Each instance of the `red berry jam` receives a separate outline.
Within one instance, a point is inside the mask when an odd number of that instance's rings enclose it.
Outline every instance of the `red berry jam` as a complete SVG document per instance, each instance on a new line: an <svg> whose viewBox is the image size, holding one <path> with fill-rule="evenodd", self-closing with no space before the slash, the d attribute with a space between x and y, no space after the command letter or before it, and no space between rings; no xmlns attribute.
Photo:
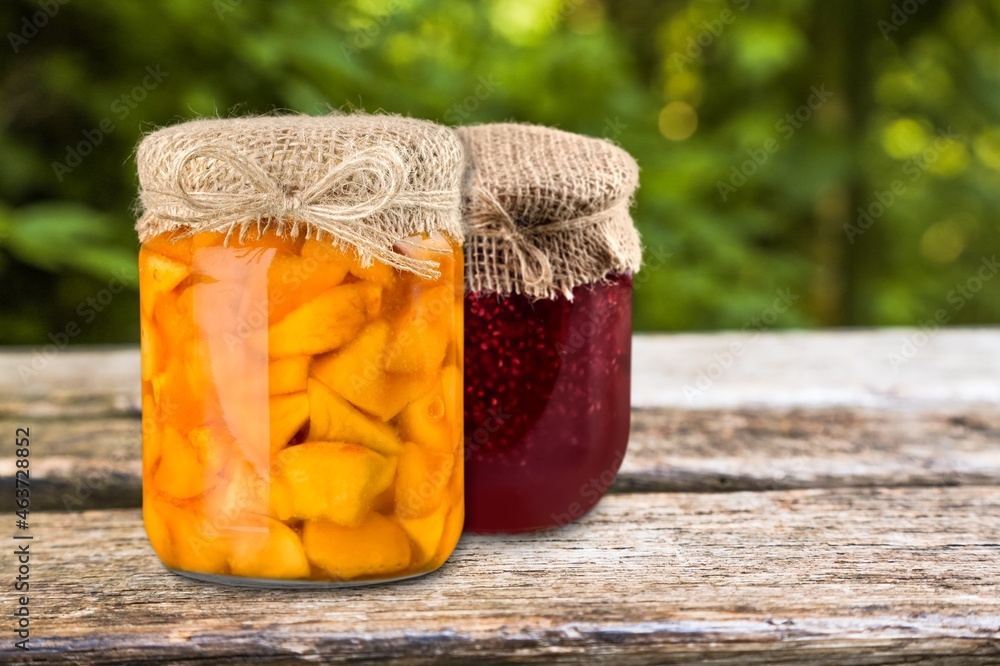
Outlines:
<svg viewBox="0 0 1000 666"><path fill-rule="evenodd" d="M609 488L624 457L629 434L632 276L621 274L604 283L575 288L572 301L563 297L536 301L519 295L471 294L466 296L465 351L466 530L477 532L517 532L538 530L565 524L585 515Z"/></svg>

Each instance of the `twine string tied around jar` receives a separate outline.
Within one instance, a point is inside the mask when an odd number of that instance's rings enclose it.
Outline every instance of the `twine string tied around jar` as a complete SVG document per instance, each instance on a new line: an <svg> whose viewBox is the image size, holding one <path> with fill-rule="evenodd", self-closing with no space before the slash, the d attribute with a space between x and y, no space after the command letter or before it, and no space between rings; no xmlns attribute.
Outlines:
<svg viewBox="0 0 1000 666"><path fill-rule="evenodd" d="M569 233L606 223L613 211L601 211L588 215L562 220L554 220L529 226L519 225L506 208L490 191L477 187L474 195L487 205L488 210L478 206L466 219L470 233L482 237L492 237L500 240L513 257L524 285L530 288L543 288L553 281L553 270L547 249L538 242L541 237Z"/></svg>
<svg viewBox="0 0 1000 666"><path fill-rule="evenodd" d="M438 279L440 264L432 260L419 260L394 251L393 246L399 239L373 225L358 223L366 218L386 211L389 207L402 209L446 210L454 204L455 193L449 191L406 193L407 166L397 151L385 146L376 146L357 151L327 170L323 177L305 187L288 187L261 166L232 149L218 146L199 146L190 150L177 162L167 181L171 186L169 190L144 190L143 195L147 210L183 207L184 215L159 215L192 226L183 236L203 231L225 232L227 242L238 228L241 240L246 234L250 224L256 222L259 233L273 222L292 225L292 235L297 235L299 225L305 223L307 236L329 234L335 241L355 248L365 267L377 260L395 268L413 273L424 279ZM184 169L195 159L212 160L239 173L247 186L241 192L197 191L189 188Z"/></svg>

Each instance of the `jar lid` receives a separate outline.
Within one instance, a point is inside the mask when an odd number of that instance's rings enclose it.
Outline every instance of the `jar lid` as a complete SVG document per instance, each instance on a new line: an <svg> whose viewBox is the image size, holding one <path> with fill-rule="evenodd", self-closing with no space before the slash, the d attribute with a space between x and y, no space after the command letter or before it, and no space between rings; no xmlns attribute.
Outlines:
<svg viewBox="0 0 1000 666"><path fill-rule="evenodd" d="M461 183L465 165L463 146L450 129L431 122L389 115L352 114L315 117L294 115L195 120L157 130L143 137L136 152L140 189L136 229L142 242L167 231L187 235L204 231L224 232L227 239L272 231L284 236L329 237L334 244L355 249L365 267L375 260L426 277L436 277L438 262L418 260L393 251L393 243L404 237L438 230L461 242Z"/></svg>
<svg viewBox="0 0 1000 666"><path fill-rule="evenodd" d="M516 124L488 124L457 129L469 155L469 170L463 203L466 226L466 287L473 293L523 294L535 298L553 298L561 294L571 299L573 288L603 280L611 274L638 271L642 258L641 243L628 209L638 184L638 165L628 153L610 142L539 126Z"/></svg>

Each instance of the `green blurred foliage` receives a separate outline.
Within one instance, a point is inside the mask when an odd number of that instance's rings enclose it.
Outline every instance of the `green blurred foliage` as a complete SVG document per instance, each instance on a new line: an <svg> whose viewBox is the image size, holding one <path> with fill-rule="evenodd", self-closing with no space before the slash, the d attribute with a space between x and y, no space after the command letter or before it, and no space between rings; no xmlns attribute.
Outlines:
<svg viewBox="0 0 1000 666"><path fill-rule="evenodd" d="M319 115L330 109L384 110L453 124L515 119L611 139L635 155L643 171L634 214L650 252L636 295L636 328L650 330L739 328L770 306L780 288L800 297L775 327L919 324L944 308L952 323L996 323L1000 314L1000 281L962 299L950 297L1000 245L1000 0L964 0L923 4L918 0L682 0L489 0L472 4L434 0L354 0L280 3L261 0L163 0L154 4L108 0L9 0L0 9L4 54L0 82L0 277L0 343L37 343L76 320L83 330L74 342L124 342L138 339L132 204L137 186L132 151L142 132L189 118L291 110ZM116 280L131 286L89 322L81 317L81 304ZM868 229L859 226L859 209L871 213Z"/></svg>

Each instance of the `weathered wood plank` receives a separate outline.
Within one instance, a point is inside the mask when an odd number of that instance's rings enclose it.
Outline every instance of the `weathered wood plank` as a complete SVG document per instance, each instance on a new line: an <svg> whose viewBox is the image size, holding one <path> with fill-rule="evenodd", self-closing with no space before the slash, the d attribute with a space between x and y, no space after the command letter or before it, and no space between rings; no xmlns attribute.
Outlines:
<svg viewBox="0 0 1000 666"><path fill-rule="evenodd" d="M896 329L755 333L712 333L636 336L634 344L633 405L643 407L724 408L768 406L782 408L839 406L941 408L951 403L1000 405L1000 328L940 329L930 334L916 329Z"/></svg>
<svg viewBox="0 0 1000 666"><path fill-rule="evenodd" d="M920 344L926 334L917 329L895 329L798 332L637 335L634 342L633 406L645 407L726 408L768 405L779 409L800 406L939 407L947 403L1000 404L1000 328L941 329ZM0 416L49 416L133 414L139 409L139 356L134 348L97 348L60 351L47 358L34 349L0 348ZM736 344L741 346L726 368L716 367ZM700 390L698 379L703 374L712 383ZM904 359L894 365L890 358L892 353ZM685 386L697 389L696 393L685 392Z"/></svg>
<svg viewBox="0 0 1000 666"><path fill-rule="evenodd" d="M865 486L1000 485L1000 411L996 407L952 406L951 411L878 409L857 407L827 408L700 410L646 408L634 410L629 450L614 488L618 491L724 491Z"/></svg>
<svg viewBox="0 0 1000 666"><path fill-rule="evenodd" d="M699 410L656 408L634 410L629 452L611 492L716 491L875 486L1000 485L1000 410L969 406L946 413L858 408ZM141 499L141 451L139 418L113 417L34 421L33 439L38 453L32 463L34 509L68 510L137 507ZM0 456L0 496L11 496L15 459ZM13 432L19 421L0 418L0 432Z"/></svg>
<svg viewBox="0 0 1000 666"><path fill-rule="evenodd" d="M134 347L108 347L74 348L47 354L43 348L0 347L0 417L17 418L49 418L100 417L134 415L140 411L140 375L138 349Z"/></svg>
<svg viewBox="0 0 1000 666"><path fill-rule="evenodd" d="M808 664L998 663L1000 653L1000 487L845 489L776 492L620 495L607 498L582 522L554 532L514 537L465 537L451 561L436 574L395 585L326 591L267 591L207 586L165 573L145 542L137 510L33 514L35 567L31 573L32 663L178 663L196 659L218 663L371 662L394 657L402 663L462 663L474 659L513 663L679 663L705 659L711 664ZM4 548L0 560L5 571L13 570L13 550ZM0 660L15 659L10 640L0 644Z"/></svg>
<svg viewBox="0 0 1000 666"><path fill-rule="evenodd" d="M1000 356L994 352L1000 340L1000 330L942 330L894 373L884 356L916 331L903 330L800 333L636 336L635 388L632 443L613 492L755 490L842 486L988 484L1000 483L1000 401L989 402L1000 385ZM133 347L60 352L41 364L33 351L0 351L0 433L31 425L40 454L32 467L40 482L34 498L36 509L123 507L138 505L140 460L138 353ZM689 404L682 389L736 340L746 347L724 374ZM9 492L15 464L7 449L0 458L0 492Z"/></svg>
<svg viewBox="0 0 1000 666"><path fill-rule="evenodd" d="M141 505L141 422L137 416L133 418L116 417L64 419L0 418L0 432L12 439L17 427L31 427L31 454L32 510L78 510L85 509L137 507ZM0 496L14 497L13 491L16 461L12 447L5 447L0 462Z"/></svg>

